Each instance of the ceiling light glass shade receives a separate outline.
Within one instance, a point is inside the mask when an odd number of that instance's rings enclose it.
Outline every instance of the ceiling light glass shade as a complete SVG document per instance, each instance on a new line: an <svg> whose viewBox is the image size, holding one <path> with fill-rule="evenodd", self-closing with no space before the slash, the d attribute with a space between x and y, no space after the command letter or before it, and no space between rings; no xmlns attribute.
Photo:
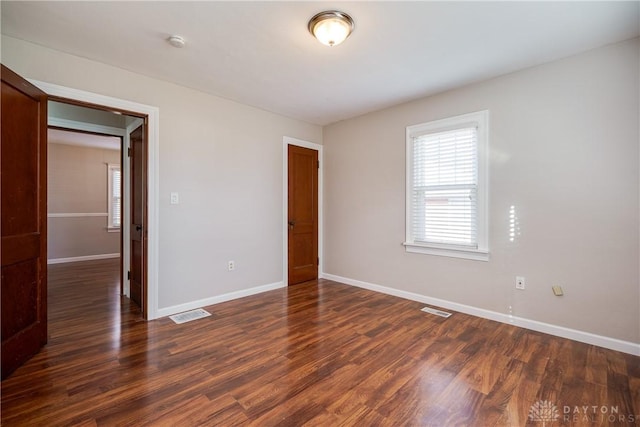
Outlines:
<svg viewBox="0 0 640 427"><path fill-rule="evenodd" d="M317 14L309 21L308 28L311 33L315 37L322 43L328 46L334 46L343 42L351 33L354 27L354 22L352 18L345 13L338 11L326 11Z"/></svg>

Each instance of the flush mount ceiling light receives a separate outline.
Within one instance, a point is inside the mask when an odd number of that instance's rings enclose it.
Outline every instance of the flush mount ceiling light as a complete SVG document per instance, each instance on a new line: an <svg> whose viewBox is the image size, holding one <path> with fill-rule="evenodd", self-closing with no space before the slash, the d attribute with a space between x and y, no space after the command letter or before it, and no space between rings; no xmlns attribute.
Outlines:
<svg viewBox="0 0 640 427"><path fill-rule="evenodd" d="M315 37L322 43L328 46L334 46L340 44L350 35L354 28L354 21L350 16L343 12L333 10L321 12L312 17L308 24L308 28L311 34Z"/></svg>
<svg viewBox="0 0 640 427"><path fill-rule="evenodd" d="M167 37L167 42L172 46L177 48L181 48L185 46L185 41L183 37L178 35L173 35L168 38Z"/></svg>

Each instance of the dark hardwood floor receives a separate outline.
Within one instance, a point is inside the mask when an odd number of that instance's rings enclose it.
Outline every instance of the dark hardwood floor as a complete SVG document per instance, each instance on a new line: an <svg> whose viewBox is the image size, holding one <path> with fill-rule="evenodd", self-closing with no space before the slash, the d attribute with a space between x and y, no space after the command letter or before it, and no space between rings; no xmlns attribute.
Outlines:
<svg viewBox="0 0 640 427"><path fill-rule="evenodd" d="M2 425L39 426L76 425L259 426L344 425L377 426L479 426L640 425L640 358L458 313L447 319L421 312L422 304L323 280L311 282L208 307L213 316L176 326L169 318L144 323L138 310L119 294L117 259L49 266L49 343L42 351L1 384ZM556 406L556 412L538 413L536 421L529 418L531 405L544 406L541 400Z"/></svg>

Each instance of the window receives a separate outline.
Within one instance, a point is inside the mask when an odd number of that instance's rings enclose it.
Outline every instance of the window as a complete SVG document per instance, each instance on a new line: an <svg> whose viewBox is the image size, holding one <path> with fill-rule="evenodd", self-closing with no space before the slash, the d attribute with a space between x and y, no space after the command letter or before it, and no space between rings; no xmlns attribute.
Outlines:
<svg viewBox="0 0 640 427"><path fill-rule="evenodd" d="M121 226L121 174L120 165L116 164L108 164L108 230L113 231L118 231Z"/></svg>
<svg viewBox="0 0 640 427"><path fill-rule="evenodd" d="M406 236L405 247L406 251L488 261L488 220L487 216L488 198L487 186L488 122L488 110L407 127L406 132L407 165L406 200Z"/></svg>

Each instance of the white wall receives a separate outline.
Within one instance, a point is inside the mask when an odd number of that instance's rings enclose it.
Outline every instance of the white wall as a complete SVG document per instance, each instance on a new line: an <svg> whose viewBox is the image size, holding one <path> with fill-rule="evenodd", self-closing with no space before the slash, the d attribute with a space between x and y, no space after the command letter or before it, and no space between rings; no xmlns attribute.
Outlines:
<svg viewBox="0 0 640 427"><path fill-rule="evenodd" d="M639 43L636 39L512 74L327 126L324 130L325 171L325 273L502 313L512 307L513 315L640 344L639 227ZM486 109L490 110L490 262L484 262L406 253L403 247L405 219L405 126ZM521 232L512 243L509 239L509 211L512 204L516 209ZM526 276L526 291L514 291L515 275ZM565 296L556 298L550 290L553 284L563 285Z"/></svg>
<svg viewBox="0 0 640 427"><path fill-rule="evenodd" d="M120 164L120 150L54 143L49 139L47 158L47 210L49 214L65 216L49 216L47 232L47 255L49 260L57 260L70 258L119 254L120 250L120 231L108 231L108 164ZM63 133L58 139L59 143L69 133ZM105 216L84 216L93 213ZM120 143L119 138L114 138L115 142Z"/></svg>
<svg viewBox="0 0 640 427"><path fill-rule="evenodd" d="M2 35L2 63L25 77L158 107L160 112L159 184L160 188L159 309L282 281L282 140L285 135L317 143L322 143L322 129L318 126L291 119L186 88L8 37ZM169 192L180 192L180 205L169 205ZM235 260L235 272L227 272L227 260Z"/></svg>

